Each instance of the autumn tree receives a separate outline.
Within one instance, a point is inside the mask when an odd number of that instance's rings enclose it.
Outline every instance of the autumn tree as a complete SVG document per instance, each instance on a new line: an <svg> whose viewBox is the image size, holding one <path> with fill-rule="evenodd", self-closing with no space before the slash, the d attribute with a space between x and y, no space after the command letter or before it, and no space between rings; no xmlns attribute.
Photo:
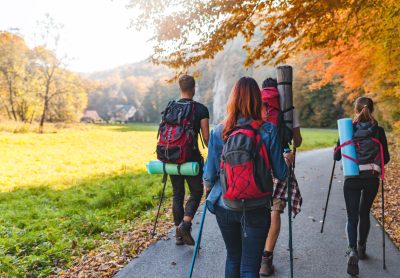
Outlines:
<svg viewBox="0 0 400 278"><path fill-rule="evenodd" d="M60 62L55 55L55 54L49 51L42 47L37 47L35 50L37 67L39 74L39 78L41 85L41 90L38 94L42 102L43 109L42 109L39 126L40 132L43 132L43 127L49 107L50 102L56 95L61 93L61 91L57 90L55 86L54 81L59 73L61 73Z"/></svg>
<svg viewBox="0 0 400 278"><path fill-rule="evenodd" d="M9 119L17 121L29 122L31 123L35 120L39 120L40 124L40 131L43 131L44 122L48 120L53 121L76 121L80 116L85 108L87 103L87 92L90 84L85 80L76 74L64 68L54 52L42 45L31 49L25 44L24 40L20 36L6 32L0 32L0 108Z"/></svg>
<svg viewBox="0 0 400 278"><path fill-rule="evenodd" d="M28 80L29 75L28 71L28 67L30 51L23 40L23 39L16 35L6 32L0 32L0 75L2 75L0 81L2 89L0 97L0 100L9 118L15 120L25 120L26 102L24 99L23 86Z"/></svg>
<svg viewBox="0 0 400 278"><path fill-rule="evenodd" d="M56 76L54 83L55 92L50 95L49 103L49 107L46 118L52 122L59 122L78 121L87 104L87 91L89 86L86 80L84 80L70 71L63 69Z"/></svg>
<svg viewBox="0 0 400 278"><path fill-rule="evenodd" d="M179 73L185 71L202 60L214 58L230 40L240 36L245 38L244 48L248 54L244 64L248 66L259 62L263 64L279 64L300 52L307 50L325 50L325 59L333 62L325 68L330 78L336 78L337 74L351 94L356 91L376 95L379 100L393 98L399 102L400 66L400 2L396 0L348 0L326 1L303 0L283 1L251 0L242 1L230 0L195 0L191 1L181 0L132 0L130 5L142 11L133 21L133 25L140 29L152 25L155 34L153 38L155 45L152 60L157 63L161 63L173 68ZM392 105L391 120L400 120L399 109ZM358 57L352 60L358 64L341 63L353 55ZM358 76L356 84L354 76ZM349 88L346 84L353 84Z"/></svg>

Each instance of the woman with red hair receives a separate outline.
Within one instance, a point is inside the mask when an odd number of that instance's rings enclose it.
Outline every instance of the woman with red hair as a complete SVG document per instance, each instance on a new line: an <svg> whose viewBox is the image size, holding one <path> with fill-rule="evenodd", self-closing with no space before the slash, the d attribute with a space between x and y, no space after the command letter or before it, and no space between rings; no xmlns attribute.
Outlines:
<svg viewBox="0 0 400 278"><path fill-rule="evenodd" d="M257 83L253 78L243 77L237 81L232 90L227 105L227 115L224 121L215 127L211 133L208 150L208 157L204 169L203 179L206 191L210 192L206 202L207 208L215 215L226 246L227 255L225 267L225 277L229 278L242 277L258 277L263 249L270 223L271 196L261 189L267 185L258 182L263 179L252 179L257 183L255 187L260 189L258 206L246 207L243 198L243 207L235 209L233 205L237 199L229 199L227 188L231 188L237 185L224 175L229 175L230 170L234 171L235 165L231 166L226 173L224 169L225 152L231 136L237 134L238 130L247 126L257 127L254 131L259 140L253 156L263 153L266 167L258 171L260 176L268 176L272 175L278 179L284 180L287 173L287 167L282 152L275 126L269 122L263 123L261 115L262 106L261 99L261 93ZM254 168L256 163L254 159Z"/></svg>

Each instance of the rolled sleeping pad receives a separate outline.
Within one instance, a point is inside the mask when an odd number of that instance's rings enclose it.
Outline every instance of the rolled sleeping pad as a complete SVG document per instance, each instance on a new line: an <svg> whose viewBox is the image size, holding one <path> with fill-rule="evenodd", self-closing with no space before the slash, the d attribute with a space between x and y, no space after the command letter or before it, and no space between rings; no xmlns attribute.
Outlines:
<svg viewBox="0 0 400 278"><path fill-rule="evenodd" d="M179 175L179 174L178 168L180 164L180 174L182 175L191 176L195 176L199 174L199 167L200 167L198 162L185 162L187 163L179 164L174 164L166 163L165 166L165 170L167 174L172 175ZM151 160L153 161L149 161L146 167L149 174L162 174L164 173L163 168L163 162L162 162L158 160Z"/></svg>
<svg viewBox="0 0 400 278"><path fill-rule="evenodd" d="M293 72L293 68L287 64L283 66L279 66L276 71L277 75L278 90L280 98L281 111L284 111L292 107L293 107L293 95L292 90ZM293 129L293 109L284 114L284 119L288 128Z"/></svg>
<svg viewBox="0 0 400 278"><path fill-rule="evenodd" d="M353 126L351 118L345 118L337 120L338 126L339 138L340 144L342 144L353 138ZM357 163L347 158L343 157L342 158L343 172L346 177L359 175L359 168ZM341 148L341 153L346 155L354 159L357 159L355 146L352 143Z"/></svg>

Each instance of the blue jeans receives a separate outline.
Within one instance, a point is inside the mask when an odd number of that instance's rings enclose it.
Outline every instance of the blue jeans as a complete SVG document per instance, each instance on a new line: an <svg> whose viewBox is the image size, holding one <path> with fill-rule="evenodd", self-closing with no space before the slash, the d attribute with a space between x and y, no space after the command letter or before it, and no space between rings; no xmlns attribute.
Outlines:
<svg viewBox="0 0 400 278"><path fill-rule="evenodd" d="M271 220L270 210L266 208L262 208L244 212L239 212L228 210L217 205L215 213L218 225L220 229L226 246L227 254L225 269L225 278L259 278L259 273L262 255Z"/></svg>

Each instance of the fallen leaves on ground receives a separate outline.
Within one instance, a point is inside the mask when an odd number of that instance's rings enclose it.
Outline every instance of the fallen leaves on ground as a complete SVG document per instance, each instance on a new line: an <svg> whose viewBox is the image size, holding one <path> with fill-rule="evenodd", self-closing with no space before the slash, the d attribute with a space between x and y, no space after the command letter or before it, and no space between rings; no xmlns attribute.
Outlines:
<svg viewBox="0 0 400 278"><path fill-rule="evenodd" d="M393 135L389 137L389 142L396 142L390 146L390 150L391 160L387 167L385 167L384 195L385 201L385 230L391 239L398 248L400 248L400 178L399 180L400 172L400 144L399 140L395 141L397 136ZM372 212L378 222L382 225L381 195L381 187L373 205Z"/></svg>
<svg viewBox="0 0 400 278"><path fill-rule="evenodd" d="M173 227L171 203L167 201L161 212L162 216L157 223L156 235L151 238L151 234L154 222L153 218L146 220L142 222L134 221L130 224L131 229L125 230L117 230L108 235L104 233L105 244L91 251L80 258L76 259L72 267L67 270L61 270L49 277L76 277L80 278L103 277L112 277L131 260L139 255L143 250L156 241L161 239L168 240L167 232Z"/></svg>

